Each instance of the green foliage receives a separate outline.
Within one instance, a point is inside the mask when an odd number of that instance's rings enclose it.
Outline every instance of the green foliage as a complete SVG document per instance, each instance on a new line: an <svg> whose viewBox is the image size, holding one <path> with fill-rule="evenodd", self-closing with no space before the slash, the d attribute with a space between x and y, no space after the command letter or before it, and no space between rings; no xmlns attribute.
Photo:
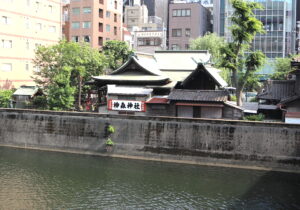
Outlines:
<svg viewBox="0 0 300 210"><path fill-rule="evenodd" d="M106 65L106 58L96 50L90 47L88 44L84 43L67 42L64 40L55 45L49 47L41 46L37 49L35 58L33 63L41 69L35 73L34 81L41 86L48 95L49 108L53 110L67 110L72 108L76 97L80 104L81 91L82 87L85 82L90 80L91 76L100 75L103 71ZM84 87L83 90L87 92L88 87Z"/></svg>
<svg viewBox="0 0 300 210"><path fill-rule="evenodd" d="M108 138L106 142L106 145L111 146L113 146L115 143L110 139L112 138Z"/></svg>
<svg viewBox="0 0 300 210"><path fill-rule="evenodd" d="M236 101L237 100L236 96L230 96L230 101Z"/></svg>
<svg viewBox="0 0 300 210"><path fill-rule="evenodd" d="M291 66L291 62L292 58L276 58L275 63L273 65L275 72L271 75L271 79L276 80L285 80L290 71L292 71Z"/></svg>
<svg viewBox="0 0 300 210"><path fill-rule="evenodd" d="M265 59L265 55L260 51L256 52L250 52L249 48L251 43L253 39L257 33L264 33L263 26L262 22L255 18L253 10L262 8L260 4L255 2L246 1L240 0L231 0L231 3L234 9L233 16L232 14L231 20L233 24L231 28L232 39L233 41L225 44L220 50L222 57L220 64L223 67L229 69L232 73L232 84L236 89L237 104L241 105L242 92L249 79L254 76L254 72L264 63ZM249 51L246 57L245 51Z"/></svg>
<svg viewBox="0 0 300 210"><path fill-rule="evenodd" d="M5 108L9 108L10 102L13 92L12 90L0 90L0 107Z"/></svg>
<svg viewBox="0 0 300 210"><path fill-rule="evenodd" d="M190 45L190 49L195 50L208 50L212 56L212 60L215 64L219 64L221 57L220 49L225 46L225 41L223 37L220 37L214 33L209 33L202 37L199 37L193 40L191 40Z"/></svg>
<svg viewBox="0 0 300 210"><path fill-rule="evenodd" d="M110 124L107 128L108 133L111 134L115 132L115 128L111 125Z"/></svg>
<svg viewBox="0 0 300 210"><path fill-rule="evenodd" d="M251 102L258 102L258 98L256 96L255 98L251 98L250 101Z"/></svg>
<svg viewBox="0 0 300 210"><path fill-rule="evenodd" d="M47 97L45 96L37 96L35 97L34 97L31 103L31 105L37 109L41 109L43 110L48 108L48 106Z"/></svg>
<svg viewBox="0 0 300 210"><path fill-rule="evenodd" d="M122 41L113 40L111 41L106 41L103 47L103 52L107 59L109 68L113 69L114 70L121 66L122 64L126 62L129 57L129 56L133 54L133 51L129 49L129 47L126 42Z"/></svg>
<svg viewBox="0 0 300 210"><path fill-rule="evenodd" d="M253 121L263 121L265 117L264 115L260 113L261 114L256 115L252 115L246 116L243 118L244 120Z"/></svg>

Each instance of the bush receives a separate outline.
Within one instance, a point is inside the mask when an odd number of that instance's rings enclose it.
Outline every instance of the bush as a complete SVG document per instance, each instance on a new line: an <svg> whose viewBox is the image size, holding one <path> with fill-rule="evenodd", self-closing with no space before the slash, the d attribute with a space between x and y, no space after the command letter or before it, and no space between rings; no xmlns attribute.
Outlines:
<svg viewBox="0 0 300 210"><path fill-rule="evenodd" d="M31 105L35 107L33 108L40 109L47 109L48 107L47 101L47 97L45 96L37 96L32 100Z"/></svg>
<svg viewBox="0 0 300 210"><path fill-rule="evenodd" d="M231 95L230 97L230 101L235 101L236 103L237 99L235 95Z"/></svg>
<svg viewBox="0 0 300 210"><path fill-rule="evenodd" d="M111 125L110 124L107 128L108 133L111 134L115 132L115 128Z"/></svg>
<svg viewBox="0 0 300 210"><path fill-rule="evenodd" d="M252 98L251 97L250 102L258 102L258 98L254 97L256 98Z"/></svg>
<svg viewBox="0 0 300 210"><path fill-rule="evenodd" d="M256 115L252 115L246 116L243 118L244 120L253 121L263 121L265 117L264 115L260 113L261 114Z"/></svg>
<svg viewBox="0 0 300 210"><path fill-rule="evenodd" d="M12 90L0 90L0 107L5 108L9 108L10 103L13 92Z"/></svg>
<svg viewBox="0 0 300 210"><path fill-rule="evenodd" d="M106 145L111 146L115 145L114 144L114 143L109 137L106 142Z"/></svg>

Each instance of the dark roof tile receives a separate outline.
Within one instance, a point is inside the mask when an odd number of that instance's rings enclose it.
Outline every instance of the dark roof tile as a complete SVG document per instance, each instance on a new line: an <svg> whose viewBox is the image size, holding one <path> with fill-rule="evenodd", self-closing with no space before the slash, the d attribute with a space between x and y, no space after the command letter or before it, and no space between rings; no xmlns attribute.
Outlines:
<svg viewBox="0 0 300 210"><path fill-rule="evenodd" d="M187 101L198 101L217 102L223 102L227 101L228 95L229 95L227 91L221 90L193 90L179 89L176 89L172 90L168 98L170 99L168 100Z"/></svg>

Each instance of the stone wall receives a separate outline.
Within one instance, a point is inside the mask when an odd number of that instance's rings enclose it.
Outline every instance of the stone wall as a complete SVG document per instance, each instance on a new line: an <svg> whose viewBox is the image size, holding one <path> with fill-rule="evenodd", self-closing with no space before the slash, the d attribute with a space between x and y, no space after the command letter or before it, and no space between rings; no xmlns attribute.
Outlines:
<svg viewBox="0 0 300 210"><path fill-rule="evenodd" d="M221 120L197 119L190 119L163 117L125 116L84 113L67 112L34 111L26 110L0 109L0 144L24 147L33 147L66 150L89 151L105 155L105 127L108 123L114 126L116 130L112 137L116 144L112 153L115 154L155 158L159 159L166 158L177 160L204 161L208 160L214 162L233 163L238 159L240 164L263 164L274 167L282 164L300 167L300 125L296 125L280 123L267 123Z"/></svg>

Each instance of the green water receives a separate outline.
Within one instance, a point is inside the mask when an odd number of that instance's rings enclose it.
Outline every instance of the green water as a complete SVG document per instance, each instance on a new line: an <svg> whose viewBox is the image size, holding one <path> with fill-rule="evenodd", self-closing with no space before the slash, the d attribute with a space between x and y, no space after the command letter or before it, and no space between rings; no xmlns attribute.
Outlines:
<svg viewBox="0 0 300 210"><path fill-rule="evenodd" d="M0 147L0 209L300 209L300 175L285 173L248 170L175 164L146 161L140 161L121 159L37 151L6 148Z"/></svg>

